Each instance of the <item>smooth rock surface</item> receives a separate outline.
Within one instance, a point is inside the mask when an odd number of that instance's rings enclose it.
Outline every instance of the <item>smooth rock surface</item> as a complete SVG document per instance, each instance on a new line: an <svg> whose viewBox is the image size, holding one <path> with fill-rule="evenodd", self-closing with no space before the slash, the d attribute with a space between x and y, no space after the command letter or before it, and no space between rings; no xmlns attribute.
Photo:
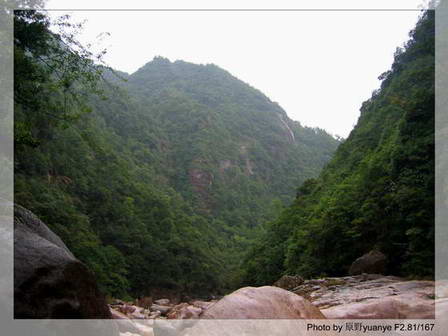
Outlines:
<svg viewBox="0 0 448 336"><path fill-rule="evenodd" d="M19 319L23 318L32 319L111 319L111 314L103 296L98 289L93 273L82 263L74 257L59 237L50 230L47 226L28 210L16 205L14 209L14 317Z"/></svg>
<svg viewBox="0 0 448 336"><path fill-rule="evenodd" d="M325 319L324 315L314 306L304 298L300 296L280 288L271 286L257 287L259 288L249 287L244 287L226 296L204 311L200 318L203 319Z"/></svg>
<svg viewBox="0 0 448 336"><path fill-rule="evenodd" d="M434 319L435 315L435 311L434 300L430 302L412 297L405 298L401 297L394 298L392 297L387 297L379 300L370 300L366 302L338 306L322 310L322 313L329 319Z"/></svg>
<svg viewBox="0 0 448 336"><path fill-rule="evenodd" d="M394 319L398 318L415 319L430 319L434 317L434 307L435 289L433 281L407 281L401 278L390 276L383 276L362 274L358 276L308 280L302 285L294 289L294 292L304 296L324 314L328 319Z"/></svg>

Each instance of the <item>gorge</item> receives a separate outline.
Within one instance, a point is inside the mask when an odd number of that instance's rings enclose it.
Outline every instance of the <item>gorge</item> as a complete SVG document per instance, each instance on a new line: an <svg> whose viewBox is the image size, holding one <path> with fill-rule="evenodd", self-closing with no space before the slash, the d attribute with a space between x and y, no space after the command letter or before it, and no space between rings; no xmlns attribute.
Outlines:
<svg viewBox="0 0 448 336"><path fill-rule="evenodd" d="M57 43L59 38L48 30L48 18L39 12L19 11L15 15L14 160L15 234L17 288L18 318L73 318L164 319L168 316L247 318L434 318L434 302L446 302L446 293L438 297L434 291L434 10L424 11L406 46L397 49L392 68L381 75L382 86L362 105L360 119L347 139L341 141L320 128L311 128L289 118L284 110L264 94L214 64L200 65L156 57L131 75L99 66ZM45 263L33 269L26 267L35 256L48 250L34 246L36 239L60 256L64 270ZM77 296L76 289L64 275L72 267L83 272L88 300ZM28 307L25 303L34 293L43 300ZM294 286L277 286L279 279L293 278ZM274 298L280 298L297 309L293 314ZM101 304L77 310L90 300ZM134 326L120 332L133 334ZM251 307L248 297L260 302ZM271 299L272 309L266 309Z"/></svg>

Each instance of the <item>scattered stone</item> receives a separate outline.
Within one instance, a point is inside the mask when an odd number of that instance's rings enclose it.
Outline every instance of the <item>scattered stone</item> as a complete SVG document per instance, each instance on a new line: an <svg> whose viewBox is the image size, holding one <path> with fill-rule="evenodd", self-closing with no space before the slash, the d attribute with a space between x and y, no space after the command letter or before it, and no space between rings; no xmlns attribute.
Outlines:
<svg viewBox="0 0 448 336"><path fill-rule="evenodd" d="M187 303L182 303L180 304L175 306L167 315L167 319L195 319L199 318L199 317L203 311L204 310L200 308L192 305L190 305Z"/></svg>
<svg viewBox="0 0 448 336"><path fill-rule="evenodd" d="M133 319L144 319L148 318L148 316L142 313L141 310L144 311L144 309L137 309L132 313L131 312L130 317Z"/></svg>
<svg viewBox="0 0 448 336"><path fill-rule="evenodd" d="M141 307L148 309L150 308L153 303L151 297L144 297L137 300L135 305Z"/></svg>
<svg viewBox="0 0 448 336"><path fill-rule="evenodd" d="M117 310L126 315L132 314L138 308L135 306L126 304L122 304L124 305L116 306Z"/></svg>
<svg viewBox="0 0 448 336"><path fill-rule="evenodd" d="M166 306L154 304L150 307L151 312L152 311L160 311L162 315L164 315L168 313L172 308L171 306Z"/></svg>
<svg viewBox="0 0 448 336"><path fill-rule="evenodd" d="M118 299L114 299L114 301L109 305L113 306L124 305L124 302L123 301Z"/></svg>
<svg viewBox="0 0 448 336"><path fill-rule="evenodd" d="M166 306L170 304L170 300L168 299L157 299L159 300L155 300L154 303L158 305L162 305Z"/></svg>
<svg viewBox="0 0 448 336"><path fill-rule="evenodd" d="M179 320L179 327L185 328L190 322L180 323L181 320L199 321L203 319L300 319L304 318L359 319L432 319L434 315L434 306L443 295L447 296L448 281L437 281L438 290L435 296L434 281L407 281L402 278L391 276L384 276L377 274L361 274L339 278L326 278L306 280L300 285L293 289L293 293L301 293L299 296L278 287L271 287L267 286L258 288L246 287L226 296L218 302L212 301L193 300L175 305L166 306L167 301L156 300L149 310L124 303L113 306L118 310L123 310L127 312L126 318L130 317L142 321L157 319ZM448 307L448 302L445 298L444 306Z"/></svg>

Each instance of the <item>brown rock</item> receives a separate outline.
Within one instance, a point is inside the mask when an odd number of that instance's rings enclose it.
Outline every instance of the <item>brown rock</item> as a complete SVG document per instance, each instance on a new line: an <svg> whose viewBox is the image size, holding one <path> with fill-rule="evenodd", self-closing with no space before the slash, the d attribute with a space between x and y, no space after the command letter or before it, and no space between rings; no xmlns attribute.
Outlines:
<svg viewBox="0 0 448 336"><path fill-rule="evenodd" d="M284 275L277 281L273 284L273 286L288 290L290 290L299 286L303 284L304 283L304 279L300 276L296 276Z"/></svg>
<svg viewBox="0 0 448 336"><path fill-rule="evenodd" d="M277 287L267 286L255 288L253 287L244 287L226 296L204 311L200 317L202 319L325 319L324 315L315 307L305 299L295 294Z"/></svg>
<svg viewBox="0 0 448 336"><path fill-rule="evenodd" d="M167 315L168 320L169 319L197 319L199 316L203 311L203 309L194 306L187 303L181 303L173 308Z"/></svg>
<svg viewBox="0 0 448 336"><path fill-rule="evenodd" d="M136 306L128 305L129 304L124 304L122 305L117 307L117 310L122 313L126 315L131 314L136 310Z"/></svg>
<svg viewBox="0 0 448 336"><path fill-rule="evenodd" d="M173 307L167 315L167 318L170 319L179 319L180 313L183 309L191 305L188 305L190 304L183 302L185 303L181 303Z"/></svg>
<svg viewBox="0 0 448 336"><path fill-rule="evenodd" d="M152 297L145 297L138 299L136 303L137 306L142 307L148 309L150 308L153 302L152 301Z"/></svg>
<svg viewBox="0 0 448 336"><path fill-rule="evenodd" d="M192 305L196 307L201 308L203 310L207 309L209 307L218 301L214 300L210 301L206 301L194 300L196 301L192 301L191 304Z"/></svg>
<svg viewBox="0 0 448 336"><path fill-rule="evenodd" d="M384 254L376 250L373 250L368 253L355 260L352 264L349 270L349 275L356 275L364 273L375 274L384 274L387 259Z"/></svg>

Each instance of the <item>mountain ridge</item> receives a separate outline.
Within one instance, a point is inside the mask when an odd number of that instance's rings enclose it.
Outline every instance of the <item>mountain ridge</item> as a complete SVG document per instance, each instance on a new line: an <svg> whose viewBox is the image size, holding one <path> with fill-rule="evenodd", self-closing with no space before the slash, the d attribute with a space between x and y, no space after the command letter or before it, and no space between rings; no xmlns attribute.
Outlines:
<svg viewBox="0 0 448 336"><path fill-rule="evenodd" d="M199 295L227 291L238 285L241 276L239 268L242 253L267 219L272 217L280 205L293 199L296 185L305 179L316 175L338 145L338 141L322 130L306 128L288 118L285 111L260 92L216 66L203 66L160 59L150 62L133 74L116 73L127 81L113 77L113 71L105 71L104 76L109 83L102 81L98 83L106 99L86 91L83 85L72 88L79 99L91 108L91 113L81 113L74 103L71 108L75 116L67 118L63 125L52 122L53 106L63 105L64 84L52 83L57 77L22 77L23 69L32 68L41 73L51 73L33 54L48 51L32 44L34 39L26 39L28 52L23 52L20 42L15 47L21 58L16 58L16 94L28 98L15 101L16 116L15 197L17 202L42 218L80 260L95 272L101 290L114 297L141 296L160 290ZM41 111L25 105L37 97L46 97L46 103L40 102ZM41 96L32 95L23 88L34 86ZM15 22L21 24L25 33L29 17L21 23L19 16ZM49 50L45 57L50 60L55 56ZM49 91L38 91L48 87Z"/></svg>
<svg viewBox="0 0 448 336"><path fill-rule="evenodd" d="M354 260L372 250L380 250L388 256L386 273L414 277L433 277L434 273L434 91L435 84L434 37L435 24L434 11L430 10L423 14L405 46L397 49L391 70L381 75L382 85L362 106L358 123L347 138L338 148L317 179L311 179L302 184L292 205L283 211L277 219L269 224L265 232L254 244L245 259L246 281L253 284L270 283L284 274L299 274L306 277L325 275L345 275Z"/></svg>

